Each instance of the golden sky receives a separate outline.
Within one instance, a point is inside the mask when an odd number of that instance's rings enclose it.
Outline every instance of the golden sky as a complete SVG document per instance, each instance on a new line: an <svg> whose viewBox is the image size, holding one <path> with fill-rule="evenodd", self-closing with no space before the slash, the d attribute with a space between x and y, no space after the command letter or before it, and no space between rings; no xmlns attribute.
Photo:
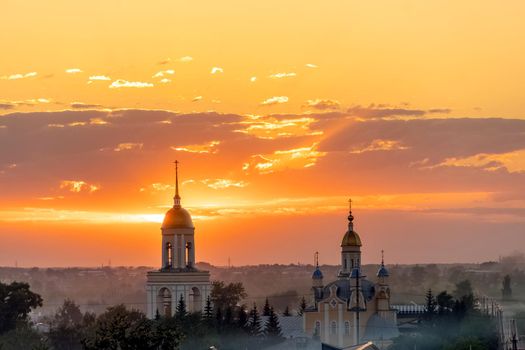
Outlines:
<svg viewBox="0 0 525 350"><path fill-rule="evenodd" d="M324 263L338 263L339 243L346 227L347 198L354 198L357 230L364 238L365 262L376 263L383 248L391 262L476 261L495 259L525 242L521 232L525 218L525 22L523 1L401 1L375 2L353 1L207 1L193 2L171 1L2 1L0 16L0 212L0 265L98 265L110 259L117 265L157 265L160 240L159 222L173 200L173 159L181 161L183 205L191 211L197 227L197 259L223 265L230 259L235 264L310 262L317 249Z"/></svg>

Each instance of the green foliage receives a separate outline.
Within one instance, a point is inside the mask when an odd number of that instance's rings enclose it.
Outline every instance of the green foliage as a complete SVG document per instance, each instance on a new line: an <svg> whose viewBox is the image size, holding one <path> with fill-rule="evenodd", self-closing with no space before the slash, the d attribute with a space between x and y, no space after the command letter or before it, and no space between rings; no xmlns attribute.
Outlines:
<svg viewBox="0 0 525 350"><path fill-rule="evenodd" d="M255 336L259 336L261 333L261 319L255 303L254 302L252 310L250 310L248 322L248 330L250 335Z"/></svg>
<svg viewBox="0 0 525 350"><path fill-rule="evenodd" d="M48 335L50 342L53 346L53 350L74 350L82 348L81 341L86 335L86 331L93 322L92 315L88 314L86 316L82 314L79 307L73 301L66 299L63 304L49 321L50 325L50 329Z"/></svg>
<svg viewBox="0 0 525 350"><path fill-rule="evenodd" d="M41 349L47 347L47 345L41 334L38 333L31 325L24 321L20 321L15 325L17 326L4 333L0 336L0 349L2 350Z"/></svg>
<svg viewBox="0 0 525 350"><path fill-rule="evenodd" d="M291 314L288 306L286 306L285 311L284 309L283 316L287 317L292 315Z"/></svg>
<svg viewBox="0 0 525 350"><path fill-rule="evenodd" d="M206 302L205 309L204 307L203 319L208 322L212 322L211 321L213 317L213 307L212 305L210 296L208 296Z"/></svg>
<svg viewBox="0 0 525 350"><path fill-rule="evenodd" d="M212 281L211 299L215 308L218 309L225 309L228 307L234 308L239 304L241 300L247 297L247 294L242 283L230 283L227 285L222 281Z"/></svg>
<svg viewBox="0 0 525 350"><path fill-rule="evenodd" d="M456 289L453 294L455 298L460 298L466 296L473 295L473 291L471 283L469 280L465 280L461 281L456 284Z"/></svg>
<svg viewBox="0 0 525 350"><path fill-rule="evenodd" d="M0 335L15 328L19 322L27 323L27 317L30 311L42 305L43 300L42 300L41 296L31 291L29 284L20 282L13 282L10 284L5 284L0 282Z"/></svg>
<svg viewBox="0 0 525 350"><path fill-rule="evenodd" d="M176 309L175 317L180 320L184 319L187 314L186 305L183 294L180 294L180 296Z"/></svg>
<svg viewBox="0 0 525 350"><path fill-rule="evenodd" d="M265 302L263 309L263 314L261 315L266 316L270 316L270 309L271 309L268 298L267 299L266 297Z"/></svg>
<svg viewBox="0 0 525 350"><path fill-rule="evenodd" d="M432 289L429 289L425 297L425 319L428 320L432 320L437 310L437 303L436 299L432 293Z"/></svg>
<svg viewBox="0 0 525 350"><path fill-rule="evenodd" d="M267 338L270 338L271 341L278 341L282 340L282 334L278 318L276 313L274 312L273 307L270 307L269 313L269 317L265 327L264 333Z"/></svg>
<svg viewBox="0 0 525 350"><path fill-rule="evenodd" d="M298 314L300 316L302 316L306 308L306 306L307 306L305 297L303 296L300 303Z"/></svg>

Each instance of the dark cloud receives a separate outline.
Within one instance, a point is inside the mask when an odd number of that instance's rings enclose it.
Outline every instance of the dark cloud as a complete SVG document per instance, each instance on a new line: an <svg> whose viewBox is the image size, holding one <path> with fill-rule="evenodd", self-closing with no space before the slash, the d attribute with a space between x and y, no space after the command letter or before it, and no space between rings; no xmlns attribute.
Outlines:
<svg viewBox="0 0 525 350"><path fill-rule="evenodd" d="M428 113L436 113L447 114L451 113L452 110L447 108L437 108L435 109L430 109L429 108Z"/></svg>
<svg viewBox="0 0 525 350"><path fill-rule="evenodd" d="M425 110L416 109L398 108L393 108L387 107L383 105L373 105L373 104L367 107L356 106L349 108L346 112L353 116L372 118L380 118L398 116L416 116L414 117L422 116L426 114Z"/></svg>
<svg viewBox="0 0 525 350"><path fill-rule="evenodd" d="M15 105L11 103L7 102L0 102L0 110L10 110L15 108Z"/></svg>
<svg viewBox="0 0 525 350"><path fill-rule="evenodd" d="M314 100L308 100L304 106L304 107L311 108L319 110L330 110L339 109L340 105L339 101L328 99L316 99Z"/></svg>
<svg viewBox="0 0 525 350"><path fill-rule="evenodd" d="M88 104L80 102L75 102L70 104L70 107L74 109L92 109L101 108L104 106L97 104Z"/></svg>

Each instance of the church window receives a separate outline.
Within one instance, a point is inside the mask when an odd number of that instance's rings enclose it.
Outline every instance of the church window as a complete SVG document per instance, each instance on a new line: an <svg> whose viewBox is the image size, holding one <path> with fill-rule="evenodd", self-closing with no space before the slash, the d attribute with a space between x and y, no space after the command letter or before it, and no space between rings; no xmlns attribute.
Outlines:
<svg viewBox="0 0 525 350"><path fill-rule="evenodd" d="M346 270L348 268L347 265L347 260L345 257L344 262L344 269Z"/></svg>
<svg viewBox="0 0 525 350"><path fill-rule="evenodd" d="M321 323L320 321L316 321L315 324L314 331L314 335L318 336L320 335Z"/></svg>
<svg viewBox="0 0 525 350"><path fill-rule="evenodd" d="M336 321L332 321L331 323L330 332L331 335L337 335L337 325Z"/></svg>
<svg viewBox="0 0 525 350"><path fill-rule="evenodd" d="M344 328L344 332L345 336L349 336L350 334L350 322L346 321L345 320Z"/></svg>
<svg viewBox="0 0 525 350"><path fill-rule="evenodd" d="M173 250L171 242L167 242L166 246L167 254L167 267L171 268L173 265Z"/></svg>
<svg viewBox="0 0 525 350"><path fill-rule="evenodd" d="M354 259L351 259L351 267L354 268L355 267L354 263Z"/></svg>

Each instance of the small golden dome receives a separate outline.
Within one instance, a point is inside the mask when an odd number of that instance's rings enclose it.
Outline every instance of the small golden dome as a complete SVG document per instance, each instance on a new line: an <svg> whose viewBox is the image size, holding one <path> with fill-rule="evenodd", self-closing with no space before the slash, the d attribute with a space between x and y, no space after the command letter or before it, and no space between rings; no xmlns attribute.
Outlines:
<svg viewBox="0 0 525 350"><path fill-rule="evenodd" d="M353 231L354 230L350 230L345 233L341 245L342 247L347 246L362 246L361 240L357 232Z"/></svg>
<svg viewBox="0 0 525 350"><path fill-rule="evenodd" d="M192 221L191 216L188 211L183 208L176 206L174 206L166 213L161 227L163 229L186 228L195 228Z"/></svg>

